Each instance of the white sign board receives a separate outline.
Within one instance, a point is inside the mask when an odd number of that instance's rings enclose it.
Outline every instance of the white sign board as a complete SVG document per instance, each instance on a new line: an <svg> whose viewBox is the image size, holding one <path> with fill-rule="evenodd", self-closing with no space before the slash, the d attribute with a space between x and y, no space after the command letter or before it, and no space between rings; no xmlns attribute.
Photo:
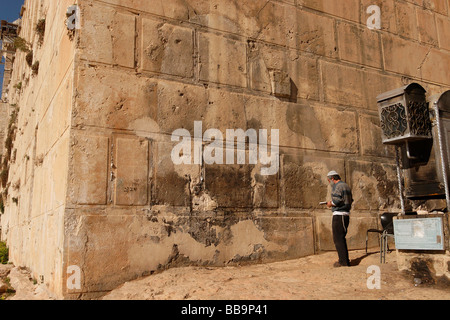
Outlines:
<svg viewBox="0 0 450 320"><path fill-rule="evenodd" d="M418 219L400 219L394 220L394 227L395 243L396 249L411 250L445 250L444 245L443 222L442 218L420 218Z"/></svg>

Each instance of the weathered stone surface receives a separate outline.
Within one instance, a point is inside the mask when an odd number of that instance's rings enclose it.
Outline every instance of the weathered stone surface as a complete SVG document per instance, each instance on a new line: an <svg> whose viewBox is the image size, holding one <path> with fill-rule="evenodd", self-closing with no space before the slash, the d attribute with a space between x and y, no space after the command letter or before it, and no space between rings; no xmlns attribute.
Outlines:
<svg viewBox="0 0 450 320"><path fill-rule="evenodd" d="M148 183L149 159L149 145L148 140L125 137L118 137L114 143L117 145L116 150L115 161L117 169L115 185L115 205L145 205L148 201Z"/></svg>
<svg viewBox="0 0 450 320"><path fill-rule="evenodd" d="M385 66L386 70L395 72L413 77L419 77L423 61L425 60L428 52L427 48L416 43L388 35L382 35L382 38L385 57L390 57L390 59L385 59ZM405 57L409 57L406 60Z"/></svg>
<svg viewBox="0 0 450 320"><path fill-rule="evenodd" d="M378 163L361 161L350 161L348 167L348 177L347 182L352 189L354 201L353 206L353 210L364 210L397 211L400 207L400 201L398 191L398 185L396 175L396 169L395 165L382 164Z"/></svg>
<svg viewBox="0 0 450 320"><path fill-rule="evenodd" d="M418 31L417 24L416 11L415 6L407 2L403 3L397 2L396 4L397 26L397 32L402 35L418 41Z"/></svg>
<svg viewBox="0 0 450 320"><path fill-rule="evenodd" d="M318 11L323 12L343 18L355 21L359 21L359 3L355 0L351 0L344 3L338 3L332 0L321 0L317 1L313 0L300 0L298 4Z"/></svg>
<svg viewBox="0 0 450 320"><path fill-rule="evenodd" d="M136 16L131 14L119 12L113 8L102 5L97 5L94 1L93 5L83 6L83 35L80 44L82 48L81 59L109 64L117 64L125 67L134 68L135 64L135 39L134 35L136 31Z"/></svg>
<svg viewBox="0 0 450 320"><path fill-rule="evenodd" d="M60 297L92 298L130 279L169 267L188 265L220 265L296 258L323 250L333 250L330 212L317 204L329 199L330 188L325 176L328 171L337 170L352 187L355 200L348 240L350 248L364 248L366 229L377 226L380 212L399 210L396 174L392 149L381 144L376 98L379 94L412 82L420 82L430 95L449 89L448 1L436 0L312 1L308 0L238 1L177 0L155 1L150 5L134 0L80 1L81 29L68 32L65 22L67 9L74 2L42 0L39 6L26 0L20 36L31 44L34 62L40 61L39 72L34 74L25 62L25 52L16 52L12 72L5 77L8 87L8 103L20 109L9 165L8 194L4 199L5 213L2 217L2 238L9 240L11 261L31 267L35 279L43 278L46 286ZM202 122L201 134L216 128L224 139L227 130L268 130L270 138L278 131L280 139L268 142L279 149L279 170L269 177L261 174L262 164L220 164L207 162L176 165L170 155L178 142L171 141L174 130L185 129L193 136L195 122ZM82 271L81 289L69 290L67 284L69 266L79 266ZM370 4L381 8L381 30L367 30ZM39 46L35 28L36 19L47 20L44 40ZM376 245L376 237L372 234L369 245ZM213 141L202 141L203 148Z"/></svg>
<svg viewBox="0 0 450 320"><path fill-rule="evenodd" d="M107 195L106 191L107 187L108 173L109 137L90 135L78 134L74 137L72 150L73 156L72 165L70 169L72 173L71 180L70 195L72 203L81 204L97 204L102 205L106 204L107 199Z"/></svg>
<svg viewBox="0 0 450 320"><path fill-rule="evenodd" d="M365 249L366 234L368 229L377 229L381 228L379 225L379 218L375 217L362 216L351 214L350 221L346 238L349 250ZM319 239L318 240L319 250L328 251L332 251L336 250L332 234L332 218L331 211L327 213L324 213L316 218L316 222L320 231L318 234ZM375 247L380 244L375 233L370 233L369 236L368 248Z"/></svg>
<svg viewBox="0 0 450 320"><path fill-rule="evenodd" d="M435 15L431 12L423 10L418 10L417 13L418 28L420 41L421 41L434 46L438 45L438 38L435 19Z"/></svg>
<svg viewBox="0 0 450 320"><path fill-rule="evenodd" d="M284 192L284 199L286 207L291 208L295 208L316 209L321 207L319 203L330 199L331 189L328 184L326 175L332 170L334 170L341 174L343 179L345 179L344 161L336 159L313 158L315 157L292 155L284 155L282 158L282 177Z"/></svg>
<svg viewBox="0 0 450 320"><path fill-rule="evenodd" d="M381 135L381 130L379 117L375 116L367 115L361 115L359 119L362 151L362 155L385 157L391 156L391 157L395 155L394 147L388 146L382 144Z"/></svg>
<svg viewBox="0 0 450 320"><path fill-rule="evenodd" d="M382 68L382 57L380 35L376 32L374 32L365 27L360 27L353 24L343 22L338 24L337 31L338 29L339 45L339 54L341 59L352 62L377 68Z"/></svg>
<svg viewBox="0 0 450 320"><path fill-rule="evenodd" d="M445 36L446 32L446 30L450 30L450 20L448 17L444 17L437 15L436 16L437 29L439 41L439 46L444 49L449 50L450 50L450 41L449 37Z"/></svg>
<svg viewBox="0 0 450 320"><path fill-rule="evenodd" d="M77 126L85 126L87 125L108 128L121 129L132 129L139 128L139 122L150 118L155 122L157 101L157 84L152 80L143 78L139 78L126 72L116 71L103 68L97 68L89 67L79 69L77 83L77 90L84 93L77 96L76 103L73 110L72 125ZM155 132L155 129L150 126L146 130ZM99 113L105 116L98 117Z"/></svg>
<svg viewBox="0 0 450 320"><path fill-rule="evenodd" d="M200 68L199 75L201 81L209 81L222 84L226 84L234 86L246 87L246 75L247 71L246 62L246 49L245 44L239 41L222 37L212 34L200 33L199 38L199 70Z"/></svg>
<svg viewBox="0 0 450 320"><path fill-rule="evenodd" d="M239 208L252 208L252 183L251 174L252 166L248 165L237 165L205 165L205 189L208 193L216 202L220 208L230 208L234 207Z"/></svg>
<svg viewBox="0 0 450 320"><path fill-rule="evenodd" d="M286 51L276 47L267 46L250 42L249 44L250 86L253 90L272 93L272 86L270 72L282 72L293 81L287 84L285 95L295 101L297 97L300 98L319 100L319 87L317 86L319 79L318 69L316 60L292 50Z"/></svg>
<svg viewBox="0 0 450 320"><path fill-rule="evenodd" d="M153 183L151 201L152 205L163 205L181 207L190 207L191 203L190 185L191 181L196 181L200 175L200 166L194 164L181 166L175 166L171 158L171 152L175 145L176 144L164 143L160 142L155 146L156 150L157 158L154 165L155 169L155 175Z"/></svg>
<svg viewBox="0 0 450 320"><path fill-rule="evenodd" d="M381 13L381 30L387 31L393 33L397 33L397 27L396 22L397 22L395 5L396 1L394 0L361 0L361 24L366 25L368 20L374 13L373 11L369 13L367 11L369 7L373 5L377 5L380 9Z"/></svg>
<svg viewBox="0 0 450 320"><path fill-rule="evenodd" d="M141 58L141 71L147 71L161 73L189 78L193 77L194 73L194 41L193 30L186 28L172 25L159 21L147 19L142 19L142 35Z"/></svg>
<svg viewBox="0 0 450 320"><path fill-rule="evenodd" d="M323 80L323 88L326 101L333 103L353 106L361 108L365 108L365 103L362 77L362 73L357 68L349 67L334 63L322 62L321 64Z"/></svg>

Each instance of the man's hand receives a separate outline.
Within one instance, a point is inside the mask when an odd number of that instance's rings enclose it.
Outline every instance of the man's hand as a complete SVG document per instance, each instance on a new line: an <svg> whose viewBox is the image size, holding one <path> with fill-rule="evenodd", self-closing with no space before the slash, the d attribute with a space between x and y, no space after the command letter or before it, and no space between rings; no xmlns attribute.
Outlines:
<svg viewBox="0 0 450 320"><path fill-rule="evenodd" d="M327 203L327 207L330 208L334 207L333 206L332 201L328 201Z"/></svg>

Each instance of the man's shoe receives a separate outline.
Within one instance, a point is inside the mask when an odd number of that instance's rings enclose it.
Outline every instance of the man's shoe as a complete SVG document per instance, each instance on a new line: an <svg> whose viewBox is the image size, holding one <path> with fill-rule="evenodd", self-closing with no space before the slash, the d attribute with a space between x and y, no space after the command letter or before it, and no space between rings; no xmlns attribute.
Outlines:
<svg viewBox="0 0 450 320"><path fill-rule="evenodd" d="M339 263L341 262L335 262L333 265L334 268L345 267L349 267L349 265L343 265Z"/></svg>

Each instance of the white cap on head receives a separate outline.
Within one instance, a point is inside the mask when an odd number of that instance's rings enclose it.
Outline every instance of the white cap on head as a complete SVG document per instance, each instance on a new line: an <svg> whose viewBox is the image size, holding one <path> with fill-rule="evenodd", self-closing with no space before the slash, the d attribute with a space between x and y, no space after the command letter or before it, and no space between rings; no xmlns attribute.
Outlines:
<svg viewBox="0 0 450 320"><path fill-rule="evenodd" d="M327 175L327 177L333 176L337 176L335 175L339 176L339 174L335 171L330 171Z"/></svg>

